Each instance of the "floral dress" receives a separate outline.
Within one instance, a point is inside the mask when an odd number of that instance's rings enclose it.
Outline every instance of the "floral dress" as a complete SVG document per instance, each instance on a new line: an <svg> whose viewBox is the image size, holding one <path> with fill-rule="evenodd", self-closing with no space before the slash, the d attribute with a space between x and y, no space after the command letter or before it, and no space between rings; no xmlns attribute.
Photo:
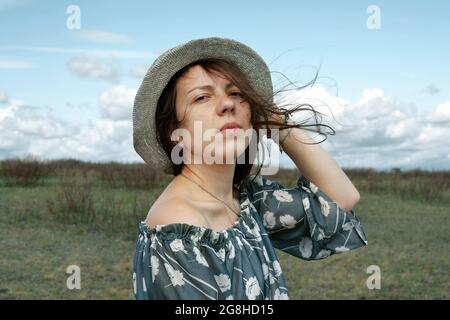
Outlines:
<svg viewBox="0 0 450 320"><path fill-rule="evenodd" d="M316 260L364 246L368 244L364 229L353 211L345 212L321 190L303 176L299 177L295 187L286 189L279 183L259 175L252 175L242 182L240 188L241 215L232 227L219 232L208 228L184 223L175 223L150 227L143 222L139 222L139 233L133 261L133 286L135 299L171 299L254 300L289 299L288 290L275 248L304 260Z"/></svg>

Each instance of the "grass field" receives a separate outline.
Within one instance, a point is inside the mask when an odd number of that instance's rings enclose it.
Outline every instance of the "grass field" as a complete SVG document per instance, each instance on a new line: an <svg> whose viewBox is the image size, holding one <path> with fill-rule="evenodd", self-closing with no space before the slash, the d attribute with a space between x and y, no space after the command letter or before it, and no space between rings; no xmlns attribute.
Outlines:
<svg viewBox="0 0 450 320"><path fill-rule="evenodd" d="M158 196L166 182L161 180L159 186L131 187L110 186L104 179L93 178L91 173L84 175L46 176L33 184L11 183L10 179L1 178L0 186L0 299L133 299L132 286L132 261L137 233L137 222L144 218L151 204ZM450 203L447 197L449 192L447 180L423 174L419 180L430 187L414 187L414 192L402 192L394 187L375 190L367 184L368 175L348 173L361 195L361 200L354 209L365 228L369 243L366 247L318 261L304 261L276 250L286 278L291 299L450 299L449 257ZM81 270L81 289L69 290L66 286L66 267L77 264ZM370 265L378 265L381 271L381 289L368 290L366 280L370 275L366 271ZM296 180L295 172L283 172L277 179L289 187ZM412 177L392 174L381 177L385 184L392 180L404 182ZM436 188L430 181L442 181L438 192L430 193L428 188ZM410 189L411 183L397 184ZM377 175L372 172L371 180L377 179Z"/></svg>

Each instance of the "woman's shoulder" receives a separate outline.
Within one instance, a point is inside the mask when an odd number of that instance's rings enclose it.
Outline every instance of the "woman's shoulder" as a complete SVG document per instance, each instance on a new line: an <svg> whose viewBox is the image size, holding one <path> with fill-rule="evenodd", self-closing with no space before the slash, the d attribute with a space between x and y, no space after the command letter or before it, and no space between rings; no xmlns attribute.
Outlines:
<svg viewBox="0 0 450 320"><path fill-rule="evenodd" d="M196 225L203 223L202 219L200 219L196 209L190 202L182 197L175 195L169 197L163 196L157 199L150 209L145 220L146 225L151 228L155 227L157 225L165 225L173 223L184 223Z"/></svg>

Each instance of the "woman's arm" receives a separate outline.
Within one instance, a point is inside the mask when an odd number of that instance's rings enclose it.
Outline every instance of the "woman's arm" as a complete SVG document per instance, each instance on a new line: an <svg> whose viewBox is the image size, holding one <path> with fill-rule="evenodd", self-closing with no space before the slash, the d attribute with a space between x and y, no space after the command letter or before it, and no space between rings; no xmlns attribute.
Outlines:
<svg viewBox="0 0 450 320"><path fill-rule="evenodd" d="M280 137L281 147L295 163L301 174L311 181L341 207L346 212L351 210L360 199L360 194L344 172L330 155L318 144L305 144L315 142L308 136L304 130L297 128L292 128L280 131Z"/></svg>

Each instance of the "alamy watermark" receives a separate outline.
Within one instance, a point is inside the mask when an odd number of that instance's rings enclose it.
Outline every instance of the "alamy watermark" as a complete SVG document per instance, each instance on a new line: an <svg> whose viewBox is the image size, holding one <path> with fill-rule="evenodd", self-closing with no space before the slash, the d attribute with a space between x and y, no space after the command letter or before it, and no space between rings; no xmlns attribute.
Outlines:
<svg viewBox="0 0 450 320"><path fill-rule="evenodd" d="M81 271L79 266L77 265L71 265L67 267L66 272L66 273L71 275L66 279L66 285L69 290L77 289L81 289Z"/></svg>
<svg viewBox="0 0 450 320"><path fill-rule="evenodd" d="M366 25L369 30L380 30L381 28L381 11L379 6L375 5L369 5L366 10L366 14L367 13L371 15L367 18Z"/></svg>
<svg viewBox="0 0 450 320"><path fill-rule="evenodd" d="M237 164L254 163L254 161L269 160L270 164L265 166L264 161L261 170L261 174L268 175L272 175L277 173L279 169L279 152L275 152L272 144L270 144L270 156L264 156L264 145L256 139L257 131L252 128L246 130L239 128L222 130L212 128L202 131L202 121L196 120L194 123L194 128L193 137L188 129L181 128L175 129L171 135L171 140L179 142L171 149L171 160L174 164L178 165L182 163L187 164ZM271 129L271 138L277 146L279 142L280 129ZM267 136L268 129L258 129L259 137ZM246 159L245 150L248 146L249 150L249 159Z"/></svg>
<svg viewBox="0 0 450 320"><path fill-rule="evenodd" d="M381 271L379 266L377 265L371 265L367 268L366 273L371 274L367 279L366 281L366 285L369 290L377 289L381 289Z"/></svg>
<svg viewBox="0 0 450 320"><path fill-rule="evenodd" d="M66 10L66 13L70 15L66 18L66 27L70 30L76 30L81 28L81 10L79 6L77 5L69 5Z"/></svg>

